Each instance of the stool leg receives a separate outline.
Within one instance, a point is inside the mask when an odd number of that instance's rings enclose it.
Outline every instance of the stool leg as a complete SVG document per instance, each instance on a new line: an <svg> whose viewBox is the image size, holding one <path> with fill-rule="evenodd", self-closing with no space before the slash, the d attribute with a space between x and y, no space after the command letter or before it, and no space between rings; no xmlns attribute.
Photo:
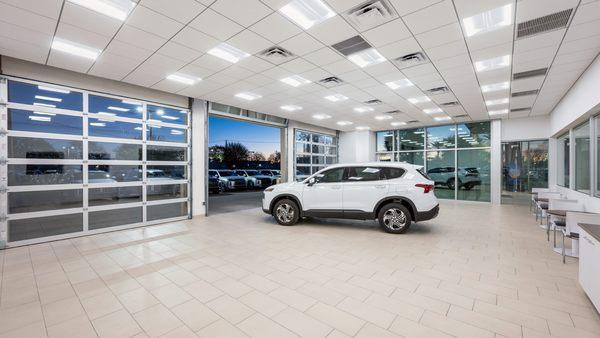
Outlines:
<svg viewBox="0 0 600 338"><path fill-rule="evenodd" d="M562 235L562 259L564 265L566 263L565 252L565 236L564 232L561 231Z"/></svg>
<svg viewBox="0 0 600 338"><path fill-rule="evenodd" d="M555 228L553 230L553 248L556 248L556 225Z"/></svg>

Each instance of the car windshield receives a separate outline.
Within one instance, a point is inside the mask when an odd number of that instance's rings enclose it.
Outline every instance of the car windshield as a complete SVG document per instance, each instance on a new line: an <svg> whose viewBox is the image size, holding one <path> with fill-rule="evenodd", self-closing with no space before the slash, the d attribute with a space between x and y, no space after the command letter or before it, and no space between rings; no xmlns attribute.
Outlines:
<svg viewBox="0 0 600 338"><path fill-rule="evenodd" d="M209 177L213 178L217 178L218 176L217 172L215 171L209 171Z"/></svg>
<svg viewBox="0 0 600 338"><path fill-rule="evenodd" d="M220 170L219 172L221 176L239 176L236 173L230 170Z"/></svg>
<svg viewBox="0 0 600 338"><path fill-rule="evenodd" d="M261 174L258 171L254 170L247 170L246 173L251 176L256 176Z"/></svg>
<svg viewBox="0 0 600 338"><path fill-rule="evenodd" d="M102 171L88 171L89 179L111 179L111 175L106 172Z"/></svg>
<svg viewBox="0 0 600 338"><path fill-rule="evenodd" d="M247 174L243 171L236 171L235 173L240 176L244 176Z"/></svg>
<svg viewBox="0 0 600 338"><path fill-rule="evenodd" d="M148 170L147 173L147 177L151 178L166 177L166 174L161 170Z"/></svg>
<svg viewBox="0 0 600 338"><path fill-rule="evenodd" d="M259 172L263 175L272 176L274 175L270 172L271 171L266 170L263 170Z"/></svg>

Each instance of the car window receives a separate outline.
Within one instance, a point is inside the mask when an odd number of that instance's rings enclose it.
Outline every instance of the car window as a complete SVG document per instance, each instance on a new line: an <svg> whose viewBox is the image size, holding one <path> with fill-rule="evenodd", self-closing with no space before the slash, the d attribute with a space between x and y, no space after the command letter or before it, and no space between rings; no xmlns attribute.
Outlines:
<svg viewBox="0 0 600 338"><path fill-rule="evenodd" d="M209 177L218 177L218 173L215 171L209 171Z"/></svg>
<svg viewBox="0 0 600 338"><path fill-rule="evenodd" d="M262 170L260 173L263 175L270 176L272 176L272 173L271 172L266 170Z"/></svg>
<svg viewBox="0 0 600 338"><path fill-rule="evenodd" d="M401 177L405 172L405 170L401 168L385 167L381 169L383 169L383 176L382 174L383 179L387 179L387 180Z"/></svg>
<svg viewBox="0 0 600 338"><path fill-rule="evenodd" d="M348 170L347 181L376 181L381 179L382 175L382 168L372 167L349 167Z"/></svg>
<svg viewBox="0 0 600 338"><path fill-rule="evenodd" d="M246 173L243 171L236 171L235 173L240 176L246 176Z"/></svg>
<svg viewBox="0 0 600 338"><path fill-rule="evenodd" d="M236 176L238 175L233 172L234 171L228 170L220 170L219 172L221 176Z"/></svg>
<svg viewBox="0 0 600 338"><path fill-rule="evenodd" d="M344 170L344 168L333 168L335 169L328 170L322 173L317 175L316 177L319 183L332 183L341 182L343 178Z"/></svg>

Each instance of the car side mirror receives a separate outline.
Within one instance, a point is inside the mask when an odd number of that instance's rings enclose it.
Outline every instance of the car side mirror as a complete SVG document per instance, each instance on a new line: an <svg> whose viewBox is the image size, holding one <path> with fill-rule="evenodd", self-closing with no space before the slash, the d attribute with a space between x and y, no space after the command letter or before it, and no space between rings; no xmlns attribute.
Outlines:
<svg viewBox="0 0 600 338"><path fill-rule="evenodd" d="M316 182L317 184L317 181L315 177L312 177L308 180L307 185L308 186L313 186Z"/></svg>

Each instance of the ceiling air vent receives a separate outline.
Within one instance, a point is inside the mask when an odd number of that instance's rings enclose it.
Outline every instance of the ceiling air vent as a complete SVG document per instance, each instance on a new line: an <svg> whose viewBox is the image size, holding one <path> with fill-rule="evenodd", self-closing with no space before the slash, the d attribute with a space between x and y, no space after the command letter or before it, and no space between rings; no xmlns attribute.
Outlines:
<svg viewBox="0 0 600 338"><path fill-rule="evenodd" d="M440 87L437 87L426 90L426 92L430 94L431 95L436 95L445 93L449 92L449 91L448 87L444 86Z"/></svg>
<svg viewBox="0 0 600 338"><path fill-rule="evenodd" d="M390 21L399 17L387 0L371 0L354 7L342 15L355 28L360 31L365 31Z"/></svg>
<svg viewBox="0 0 600 338"><path fill-rule="evenodd" d="M384 114L388 114L392 115L393 114L397 114L402 113L398 110L394 110L390 111L384 112Z"/></svg>
<svg viewBox="0 0 600 338"><path fill-rule="evenodd" d="M295 55L283 48L278 46L274 46L262 51L257 55L261 58L274 64L278 65L293 59L295 58Z"/></svg>
<svg viewBox="0 0 600 338"><path fill-rule="evenodd" d="M441 103L440 105L445 107L449 107L458 106L459 104L459 102L455 101L450 101L452 102Z"/></svg>
<svg viewBox="0 0 600 338"><path fill-rule="evenodd" d="M531 95L537 95L539 92L539 90L535 89L537 90L531 90L525 91L515 92L510 95L513 97L519 97Z"/></svg>
<svg viewBox="0 0 600 338"><path fill-rule="evenodd" d="M363 102L368 105L377 105L382 103L382 101L378 99L374 99L370 100Z"/></svg>
<svg viewBox="0 0 600 338"><path fill-rule="evenodd" d="M545 32L562 28L567 26L573 10L572 8L565 10L527 21L518 23L516 35L517 39L531 36Z"/></svg>
<svg viewBox="0 0 600 338"><path fill-rule="evenodd" d="M409 120L411 121L406 121L407 124L417 123L420 121L418 120Z"/></svg>
<svg viewBox="0 0 600 338"><path fill-rule="evenodd" d="M332 87L336 86L341 85L344 81L337 77L333 76L332 77L328 77L320 80L319 81L320 84L325 86L326 87Z"/></svg>
<svg viewBox="0 0 600 338"><path fill-rule="evenodd" d="M405 68L415 66L427 62L428 60L424 53L422 52L417 52L409 54L397 58L393 60L402 68Z"/></svg>
<svg viewBox="0 0 600 338"><path fill-rule="evenodd" d="M531 109L531 107L525 107L521 108L515 108L510 110L510 112L519 112L530 111Z"/></svg>
<svg viewBox="0 0 600 338"><path fill-rule="evenodd" d="M470 116L467 114L461 114L459 115L452 116L455 118L459 118L466 117Z"/></svg>
<svg viewBox="0 0 600 338"><path fill-rule="evenodd" d="M348 56L355 53L362 51L366 49L372 48L371 45L366 42L362 37L358 35L343 41L337 43L332 45L332 47L345 56Z"/></svg>
<svg viewBox="0 0 600 338"><path fill-rule="evenodd" d="M528 78L545 75L547 72L548 68L542 68L538 69L532 70L516 73L513 74L513 80Z"/></svg>

